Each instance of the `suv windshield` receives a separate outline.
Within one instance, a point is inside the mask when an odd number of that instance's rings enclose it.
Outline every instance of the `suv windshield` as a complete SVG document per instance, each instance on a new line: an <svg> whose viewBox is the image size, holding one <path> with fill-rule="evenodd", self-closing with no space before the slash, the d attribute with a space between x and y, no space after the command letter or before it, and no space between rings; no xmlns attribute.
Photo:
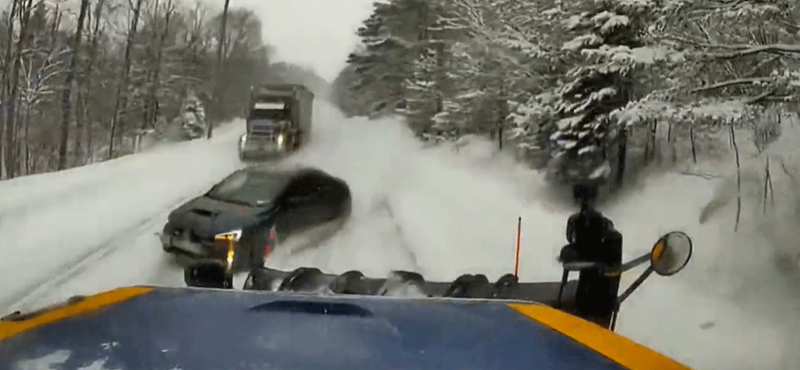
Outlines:
<svg viewBox="0 0 800 370"><path fill-rule="evenodd" d="M269 205L275 196L283 189L285 181L284 177L272 173L248 171L238 171L225 179L213 187L205 196L220 201L245 205L256 207L263 207Z"/></svg>

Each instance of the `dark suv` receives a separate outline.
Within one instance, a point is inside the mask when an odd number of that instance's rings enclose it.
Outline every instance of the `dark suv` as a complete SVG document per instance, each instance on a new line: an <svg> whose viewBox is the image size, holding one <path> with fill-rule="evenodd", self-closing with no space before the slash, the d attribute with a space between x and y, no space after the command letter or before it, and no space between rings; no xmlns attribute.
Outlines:
<svg viewBox="0 0 800 370"><path fill-rule="evenodd" d="M166 252L192 260L203 259L215 259L227 264L228 269L239 271L247 270L255 266L262 266L269 254L284 244L297 248L312 247L339 230L350 215L352 199L348 185L342 180L316 168L281 169L270 166L254 166L236 171L211 188L207 193L184 204L171 213L160 237L163 248ZM302 240L310 240L315 245L296 245L287 241L301 234L305 236Z"/></svg>

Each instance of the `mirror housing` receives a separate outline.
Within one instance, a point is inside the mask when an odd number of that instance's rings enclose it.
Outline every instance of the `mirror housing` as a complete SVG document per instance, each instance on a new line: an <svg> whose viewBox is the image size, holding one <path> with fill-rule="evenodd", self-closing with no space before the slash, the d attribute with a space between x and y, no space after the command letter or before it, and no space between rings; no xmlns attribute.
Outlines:
<svg viewBox="0 0 800 370"><path fill-rule="evenodd" d="M666 234L660 238L654 245L650 253L650 265L654 272L661 276L669 277L676 274L682 270L688 263L692 256L693 250L693 244L691 238L685 233L678 231L674 231Z"/></svg>
<svg viewBox="0 0 800 370"><path fill-rule="evenodd" d="M674 231L666 234L659 238L649 253L643 255L623 265L620 271L625 271L649 261L649 266L624 292L617 297L616 306L611 318L610 330L614 331L618 312L621 305L654 271L657 275L669 277L678 273L686 266L691 258L693 250L693 244L691 239L686 233L678 231Z"/></svg>
<svg viewBox="0 0 800 370"><path fill-rule="evenodd" d="M224 265L216 261L208 262L197 262L185 268L184 273L184 280L187 286L192 287L226 289L233 289L233 276Z"/></svg>

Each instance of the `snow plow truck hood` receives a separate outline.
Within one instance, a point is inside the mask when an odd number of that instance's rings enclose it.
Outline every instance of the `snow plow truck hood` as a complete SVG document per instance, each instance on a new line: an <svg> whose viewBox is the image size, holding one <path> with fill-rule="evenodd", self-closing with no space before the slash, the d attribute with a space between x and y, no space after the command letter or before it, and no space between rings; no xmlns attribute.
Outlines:
<svg viewBox="0 0 800 370"><path fill-rule="evenodd" d="M90 368L141 370L195 369L200 370L236 369L339 370L408 369L430 370L437 369L488 370L528 369L578 369L683 370L688 368L658 353L592 324L542 305L497 301L380 297L337 297L266 292L250 292L187 288L129 287L77 299L33 313L7 317L0 321L0 369L57 368L67 370Z"/></svg>

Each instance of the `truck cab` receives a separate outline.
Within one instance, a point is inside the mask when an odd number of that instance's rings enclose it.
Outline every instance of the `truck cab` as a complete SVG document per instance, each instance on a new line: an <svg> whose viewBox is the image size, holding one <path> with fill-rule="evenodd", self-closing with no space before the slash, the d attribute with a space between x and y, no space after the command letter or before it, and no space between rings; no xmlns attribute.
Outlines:
<svg viewBox="0 0 800 370"><path fill-rule="evenodd" d="M246 116L246 133L241 136L239 143L239 155L241 160L276 157L298 150L306 144L310 136L314 93L304 86L295 84L275 84L252 87L250 102Z"/></svg>

